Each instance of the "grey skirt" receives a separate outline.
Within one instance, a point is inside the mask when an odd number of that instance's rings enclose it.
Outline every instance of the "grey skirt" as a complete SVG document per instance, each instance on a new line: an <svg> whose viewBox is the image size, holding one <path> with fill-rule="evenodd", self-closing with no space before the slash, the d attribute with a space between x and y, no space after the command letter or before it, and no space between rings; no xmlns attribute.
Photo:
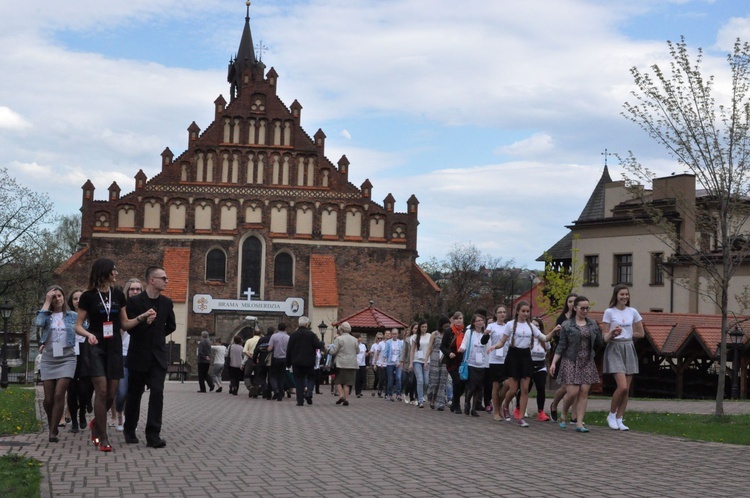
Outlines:
<svg viewBox="0 0 750 498"><path fill-rule="evenodd" d="M603 366L603 374L625 373L627 375L633 375L639 373L638 359L634 344L632 340L628 340L618 341L615 340L608 342L604 353Z"/></svg>
<svg viewBox="0 0 750 498"><path fill-rule="evenodd" d="M76 355L73 347L63 347L63 356L54 357L51 343L43 350L40 368L41 380L55 380L63 378L73 378L75 373L77 361Z"/></svg>

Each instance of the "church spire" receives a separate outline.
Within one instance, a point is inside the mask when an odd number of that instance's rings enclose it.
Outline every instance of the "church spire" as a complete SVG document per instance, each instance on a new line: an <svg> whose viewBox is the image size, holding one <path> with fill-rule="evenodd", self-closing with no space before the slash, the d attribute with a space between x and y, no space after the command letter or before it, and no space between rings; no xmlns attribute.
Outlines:
<svg viewBox="0 0 750 498"><path fill-rule="evenodd" d="M234 99L235 95L239 92L242 86L241 79L243 72L249 67L255 67L258 62L255 55L249 21L250 21L249 10L251 4L250 0L246 0L246 14L245 23L240 43L236 57L229 64L227 79L231 86L230 90L231 98Z"/></svg>

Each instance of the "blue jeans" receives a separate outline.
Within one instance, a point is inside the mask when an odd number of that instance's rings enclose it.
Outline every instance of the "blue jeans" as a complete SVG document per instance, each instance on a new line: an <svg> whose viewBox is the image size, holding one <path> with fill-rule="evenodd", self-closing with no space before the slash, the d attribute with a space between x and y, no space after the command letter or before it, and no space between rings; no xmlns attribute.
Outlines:
<svg viewBox="0 0 750 498"><path fill-rule="evenodd" d="M115 400L115 407L116 411L122 413L124 410L128 388L128 371L127 367L124 367L124 376L119 382ZM126 362L127 356L123 356L123 366Z"/></svg>
<svg viewBox="0 0 750 498"><path fill-rule="evenodd" d="M395 376L396 391L396 395L401 396L401 367L397 367L397 365L386 365L387 379L387 385L386 396L392 396L393 392L394 376Z"/></svg>
<svg viewBox="0 0 750 498"><path fill-rule="evenodd" d="M424 393L425 386L429 386L429 369L424 363L414 362L413 365L414 373L416 377L417 391L417 401L420 403L424 403L425 400Z"/></svg>

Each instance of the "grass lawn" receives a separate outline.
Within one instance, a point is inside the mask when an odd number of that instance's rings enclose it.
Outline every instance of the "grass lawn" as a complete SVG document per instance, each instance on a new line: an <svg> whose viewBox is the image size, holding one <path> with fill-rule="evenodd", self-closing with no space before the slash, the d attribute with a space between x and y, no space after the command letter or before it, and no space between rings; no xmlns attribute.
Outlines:
<svg viewBox="0 0 750 498"><path fill-rule="evenodd" d="M36 419L35 402L36 393L34 389L30 389L13 386L4 390L0 390L0 436L34 432L40 431L40 422Z"/></svg>
<svg viewBox="0 0 750 498"><path fill-rule="evenodd" d="M34 459L27 458L17 455L12 454L0 457L0 495L4 498L34 498L40 496L40 485L42 476L39 469L42 464Z"/></svg>
<svg viewBox="0 0 750 498"><path fill-rule="evenodd" d="M666 413L652 413L629 411L625 414L624 423L632 430L705 441L733 444L750 445L750 415L735 415L719 417L712 415L680 414ZM587 412L585 420L588 425L607 427L606 412Z"/></svg>
<svg viewBox="0 0 750 498"><path fill-rule="evenodd" d="M36 419L35 404L35 390L22 388L14 386L4 390L0 390L0 436L4 436L39 431L41 423ZM40 497L40 484L42 476L39 468L42 464L36 460L13 454L0 456L0 497L6 498L13 497Z"/></svg>

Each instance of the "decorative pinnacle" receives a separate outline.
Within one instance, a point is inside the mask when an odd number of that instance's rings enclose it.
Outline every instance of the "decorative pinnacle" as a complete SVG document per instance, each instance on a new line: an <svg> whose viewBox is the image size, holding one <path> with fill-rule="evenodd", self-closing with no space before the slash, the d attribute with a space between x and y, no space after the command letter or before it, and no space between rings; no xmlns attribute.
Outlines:
<svg viewBox="0 0 750 498"><path fill-rule="evenodd" d="M252 1L248 0L244 3L246 3L246 8L247 10L246 15L246 19L249 19L249 8L251 4L251 2Z"/></svg>

